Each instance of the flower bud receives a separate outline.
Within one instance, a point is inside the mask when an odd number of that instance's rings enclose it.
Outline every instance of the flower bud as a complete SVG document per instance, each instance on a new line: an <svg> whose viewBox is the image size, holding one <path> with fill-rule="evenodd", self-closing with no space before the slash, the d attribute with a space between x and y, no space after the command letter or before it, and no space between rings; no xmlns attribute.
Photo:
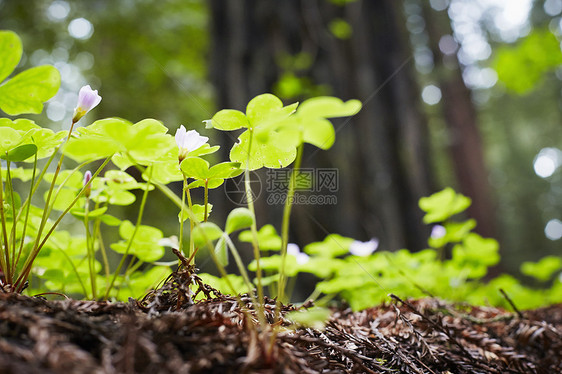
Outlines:
<svg viewBox="0 0 562 374"><path fill-rule="evenodd" d="M92 174L89 170L85 172L83 181L83 185L85 188L85 190L84 195L88 198L90 197L91 191L91 184L92 183L88 184L92 178Z"/></svg>

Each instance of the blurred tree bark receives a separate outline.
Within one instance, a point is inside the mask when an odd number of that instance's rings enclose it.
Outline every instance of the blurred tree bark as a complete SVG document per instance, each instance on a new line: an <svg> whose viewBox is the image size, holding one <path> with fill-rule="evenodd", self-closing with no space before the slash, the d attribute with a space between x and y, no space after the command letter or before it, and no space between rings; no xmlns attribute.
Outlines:
<svg viewBox="0 0 562 374"><path fill-rule="evenodd" d="M341 7L324 0L288 0L281 2L270 0L233 0L227 1L211 0L212 37L211 76L217 91L217 103L220 108L243 109L248 100L261 93L269 92L283 71L276 62L284 54L308 53L314 61L308 72L315 83L329 85L333 95L343 99L358 98L365 104L362 111L351 119L336 121L337 139L335 146L329 152L317 152L307 147L302 167L334 167L339 169L339 187L337 205L313 206L295 206L291 239L301 244L321 239L329 232L335 232L365 240L371 237L379 237L383 248L393 250L405 247L417 250L425 247L428 230L421 222L422 213L416 204L419 198L433 192L430 168L426 120L420 108L419 90L414 79L412 52L404 25L401 2L393 0L357 1ZM339 39L330 33L327 25L334 19L343 19L353 28L349 39ZM269 214L274 209L264 204L266 199L259 198L262 213Z"/></svg>
<svg viewBox="0 0 562 374"><path fill-rule="evenodd" d="M435 66L434 73L437 77L442 93L442 107L444 119L449 133L449 147L455 175L461 192L472 199L472 204L467 213L478 222L475 231L486 237L497 237L495 210L491 189L488 179L488 171L485 163L476 110L472 101L470 91L465 85L456 52L449 54L443 53L439 45L443 36L452 35L450 20L445 10L438 12L432 9L429 3L425 1L423 10L428 32L430 47L433 53Z"/></svg>

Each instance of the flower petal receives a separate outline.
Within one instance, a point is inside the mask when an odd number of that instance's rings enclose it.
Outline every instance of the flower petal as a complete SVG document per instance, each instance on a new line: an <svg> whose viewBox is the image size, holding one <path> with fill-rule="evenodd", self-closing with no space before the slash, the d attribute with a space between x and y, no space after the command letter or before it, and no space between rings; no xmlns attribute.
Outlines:
<svg viewBox="0 0 562 374"><path fill-rule="evenodd" d="M355 241L349 246L349 251L352 255L364 257L369 255L373 253L377 249L379 244L379 239L373 238L367 242Z"/></svg>

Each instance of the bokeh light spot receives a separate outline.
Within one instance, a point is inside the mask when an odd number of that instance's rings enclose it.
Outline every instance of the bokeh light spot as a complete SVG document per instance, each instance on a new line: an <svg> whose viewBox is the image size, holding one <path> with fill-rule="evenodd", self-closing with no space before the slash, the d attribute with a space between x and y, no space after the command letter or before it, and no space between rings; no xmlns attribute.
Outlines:
<svg viewBox="0 0 562 374"><path fill-rule="evenodd" d="M562 238L562 221L561 221L557 219L551 219L546 225L544 230L545 234L546 237L551 240L558 240Z"/></svg>
<svg viewBox="0 0 562 374"><path fill-rule="evenodd" d="M534 170L537 175L542 178L547 178L553 175L556 170L560 165L561 158L560 155L560 151L556 148L543 148L537 155L534 160L533 165Z"/></svg>
<svg viewBox="0 0 562 374"><path fill-rule="evenodd" d="M68 29L69 33L73 38L78 39L84 40L90 38L93 33L93 25L87 19L83 18L79 18L72 20L69 24Z"/></svg>
<svg viewBox="0 0 562 374"><path fill-rule="evenodd" d="M422 97L423 101L429 105L434 105L440 102L440 101L442 97L441 91L437 86L433 85L428 85L423 89L422 93Z"/></svg>
<svg viewBox="0 0 562 374"><path fill-rule="evenodd" d="M52 21L61 21L65 19L68 15L70 11L70 5L66 1L58 0L52 2L49 6L46 11L47 17Z"/></svg>

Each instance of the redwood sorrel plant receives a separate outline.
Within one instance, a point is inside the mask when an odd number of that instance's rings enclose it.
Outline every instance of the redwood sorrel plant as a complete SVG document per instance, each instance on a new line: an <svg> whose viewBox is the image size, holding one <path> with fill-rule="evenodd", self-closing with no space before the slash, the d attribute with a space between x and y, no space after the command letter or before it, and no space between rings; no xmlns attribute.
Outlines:
<svg viewBox="0 0 562 374"><path fill-rule="evenodd" d="M231 147L229 161L211 163L206 157L220 149L196 131L182 126L172 135L167 127L155 119L146 119L135 123L119 118L104 118L83 127L83 116L100 103L101 97L87 85L80 90L72 119L65 130L56 133L25 118L0 118L0 287L7 292L22 292L32 279L31 291L61 292L96 299L125 299L130 296L137 297L169 274L176 262L161 262L166 246L179 249L191 263L195 263L198 251L206 246L222 277L201 274L202 278L231 293L247 292L254 301L261 326L266 326L263 304L266 285L279 302L286 301L299 272L317 275L319 283L311 299L324 295L324 302L339 294L356 310L378 303L390 292L408 296L433 295L482 303L486 300L499 304L496 289L502 287L522 306L534 305L528 300L560 301L562 286L559 276L562 264L559 258L548 257L536 263L524 263L521 271L551 285L550 291L537 291L521 286L513 277L501 276L488 283L482 281L487 269L499 261L498 244L494 240L482 238L472 231L476 224L473 220L457 221L452 218L469 207L470 200L448 188L419 202L426 214L423 222L434 226L427 250L415 253L404 250L390 253L379 251L377 239L363 242L330 233L323 241L308 244L301 249L289 240L290 215L305 143L328 150L335 142L335 131L329 118L355 115L362 105L358 100L343 101L333 97L316 97L286 106L273 94L259 95L249 102L244 112L230 109L222 110L205 122L209 130L242 131ZM60 84L59 74L54 67L42 66L21 72L0 85L0 109L11 116L41 112L44 102L56 93ZM292 165L279 235L272 225L257 226L249 173L260 168L281 168ZM213 221L209 190L220 187L225 180L244 174L247 206L233 209L222 226ZM176 204L178 237L165 238L161 229L143 224L143 216L150 191L160 191ZM20 39L12 32L0 30L0 81L5 80L17 66L22 50ZM134 190L142 191L136 220L119 219L113 215L114 207L135 204ZM238 241L250 243L254 259L248 266L231 236L240 231ZM297 315L293 318L303 324L316 325L327 313L318 310L308 316ZM84 227L82 232L69 232L60 225L65 216L75 217ZM225 269L230 257L234 260L241 275L228 274ZM193 189L203 189L203 201L193 201ZM178 181L182 186L179 196L166 185ZM116 230L120 239L108 243L106 232ZM116 264L110 262L109 250L121 255ZM140 171L142 178L132 177L130 170Z"/></svg>

